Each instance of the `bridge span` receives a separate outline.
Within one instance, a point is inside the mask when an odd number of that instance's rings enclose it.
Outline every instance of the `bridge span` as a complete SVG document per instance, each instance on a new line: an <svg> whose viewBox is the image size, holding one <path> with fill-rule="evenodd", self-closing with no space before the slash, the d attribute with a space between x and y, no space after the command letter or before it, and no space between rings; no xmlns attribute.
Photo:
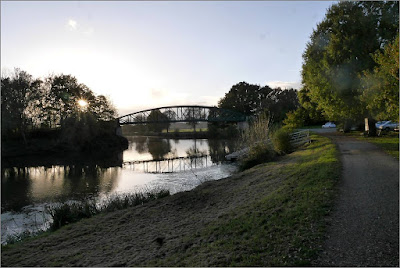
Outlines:
<svg viewBox="0 0 400 268"><path fill-rule="evenodd" d="M247 118L244 114L232 110L209 106L185 105L187 106L168 106L150 109L132 113L119 117L118 121L120 125L137 124L161 123L170 122L168 123L185 122L245 122Z"/></svg>

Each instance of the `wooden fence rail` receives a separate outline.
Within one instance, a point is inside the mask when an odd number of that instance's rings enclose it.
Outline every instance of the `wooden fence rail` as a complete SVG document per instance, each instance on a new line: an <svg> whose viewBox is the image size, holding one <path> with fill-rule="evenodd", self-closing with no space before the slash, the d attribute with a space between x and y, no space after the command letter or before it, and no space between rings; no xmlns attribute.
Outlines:
<svg viewBox="0 0 400 268"><path fill-rule="evenodd" d="M304 130L296 132L290 134L290 142L294 148L310 142L310 134L309 130ZM230 161L236 160L244 157L248 154L249 150L249 148L244 148L244 149L234 152L225 156L226 159ZM272 143L270 139L269 138L266 142L267 144L271 144Z"/></svg>

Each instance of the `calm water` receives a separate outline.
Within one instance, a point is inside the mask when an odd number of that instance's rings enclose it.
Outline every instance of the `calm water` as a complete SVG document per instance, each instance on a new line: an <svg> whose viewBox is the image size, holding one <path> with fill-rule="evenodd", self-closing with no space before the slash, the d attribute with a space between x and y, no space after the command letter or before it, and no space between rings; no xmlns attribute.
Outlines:
<svg viewBox="0 0 400 268"><path fill-rule="evenodd" d="M164 139L152 137L128 137L130 147L120 155L122 166L117 167L103 168L96 166L82 166L78 164L63 166L34 167L2 169L2 194L1 235L3 244L9 235L17 235L25 231L31 232L48 228L49 216L45 212L45 207L55 203L70 200L78 200L87 196L102 198L112 195L161 188L170 190L171 194L192 189L205 181L221 179L230 175L236 170L236 166L223 162L225 155L233 151L233 144L229 141L200 139L195 140L183 139Z"/></svg>

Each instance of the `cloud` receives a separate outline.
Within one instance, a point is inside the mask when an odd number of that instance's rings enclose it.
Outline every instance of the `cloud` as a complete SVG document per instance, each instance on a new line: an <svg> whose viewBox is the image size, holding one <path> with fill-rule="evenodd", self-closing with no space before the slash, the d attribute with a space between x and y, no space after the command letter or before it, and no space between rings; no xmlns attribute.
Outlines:
<svg viewBox="0 0 400 268"><path fill-rule="evenodd" d="M76 20L72 19L68 19L67 23L66 24L66 29L68 29L70 31L75 31L81 33L79 34L89 35L89 36L93 34L94 32L94 28L89 26L90 25L85 25L77 22Z"/></svg>
<svg viewBox="0 0 400 268"><path fill-rule="evenodd" d="M156 99L161 99L165 97L167 93L165 90L159 89L151 89L150 91L150 95L153 100Z"/></svg>
<svg viewBox="0 0 400 268"><path fill-rule="evenodd" d="M67 28L72 31L77 30L78 26L78 24L76 20L70 19L69 19L67 23Z"/></svg>
<svg viewBox="0 0 400 268"><path fill-rule="evenodd" d="M301 87L301 83L299 82L293 82L275 81L270 81L265 84L272 88L276 88L279 87L283 89L287 89L292 88L299 90Z"/></svg>

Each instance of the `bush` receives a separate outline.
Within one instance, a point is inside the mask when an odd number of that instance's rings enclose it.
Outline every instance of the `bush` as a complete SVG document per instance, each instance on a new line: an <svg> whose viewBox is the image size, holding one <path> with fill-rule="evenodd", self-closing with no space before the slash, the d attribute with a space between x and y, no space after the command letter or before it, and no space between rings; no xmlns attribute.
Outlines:
<svg viewBox="0 0 400 268"><path fill-rule="evenodd" d="M274 132L272 140L274 149L278 154L283 154L290 153L293 149L293 148L290 141L290 129L286 128L280 128Z"/></svg>
<svg viewBox="0 0 400 268"><path fill-rule="evenodd" d="M248 154L242 161L240 165L240 170L245 170L262 163L268 162L274 159L275 155L273 148L271 148L271 146L266 143L258 143L252 146L251 146Z"/></svg>
<svg viewBox="0 0 400 268"><path fill-rule="evenodd" d="M303 126L306 120L306 115L304 114L304 110L300 109L294 110L296 111L291 111L286 114L286 118L287 119L283 120L284 125L285 125L291 128L299 128Z"/></svg>

